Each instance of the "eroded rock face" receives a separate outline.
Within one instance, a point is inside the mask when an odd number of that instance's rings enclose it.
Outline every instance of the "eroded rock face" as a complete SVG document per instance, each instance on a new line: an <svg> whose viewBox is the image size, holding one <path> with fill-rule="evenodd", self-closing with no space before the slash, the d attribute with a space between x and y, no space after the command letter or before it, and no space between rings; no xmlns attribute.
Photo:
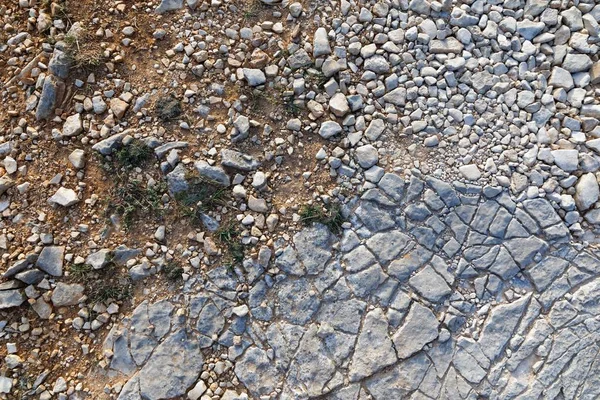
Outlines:
<svg viewBox="0 0 600 400"><path fill-rule="evenodd" d="M112 331L104 347L111 350L110 369L131 376L120 397L125 400L132 392L145 398L161 398L180 394L195 386L198 375L187 371L188 367L202 365L201 347L222 346L241 384L252 397L269 396L279 390L285 396L295 399L325 395L335 399L357 392L356 383L362 384L376 400L409 395L417 390L431 397L454 393L458 384L464 393L481 393L481 384L505 379L507 384L491 391L498 394L518 386L520 395L538 394L542 384L568 373L552 366L553 352L539 353L542 375L535 375L531 365L521 365L542 342L567 349L587 345L583 336L572 334L571 329L585 329L590 320L583 319L574 327L566 324L581 310L595 316L598 280L590 274L600 266L598 255L571 247L569 231L546 199L535 199L518 208L504 189L494 190L415 177L408 182L393 174L385 174L379 186L364 193L350 212L350 226L339 238L332 235L325 226L318 224L300 231L275 260L281 271L275 281L263 272L253 279L246 304L229 295L244 277L224 269L214 269L200 286L186 288L198 293L177 307L173 301L140 304L129 321ZM153 381L160 372L159 365L171 371L169 379L159 387ZM259 321L267 326L260 341L253 332ZM382 233L372 218L381 218L391 223ZM594 393L594 388L582 385L583 378L573 378L575 387L585 387L586 393ZM360 214L360 208L377 207L377 214ZM571 350L568 356L581 363L583 356ZM501 373L491 371L499 362L507 366ZM181 330L181 326L193 326L190 331ZM188 311L175 314L178 307Z"/></svg>

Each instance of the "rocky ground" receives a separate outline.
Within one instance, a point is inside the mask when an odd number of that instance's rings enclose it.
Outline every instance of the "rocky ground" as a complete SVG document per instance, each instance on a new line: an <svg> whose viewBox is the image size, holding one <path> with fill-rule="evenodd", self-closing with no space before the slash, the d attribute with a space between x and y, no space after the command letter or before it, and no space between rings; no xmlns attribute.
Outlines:
<svg viewBox="0 0 600 400"><path fill-rule="evenodd" d="M0 273L0 399L230 400L253 399L600 399L600 201L600 5L593 0L480 0L463 2L416 0L160 0L148 1L88 0L18 0L0 3L0 90L4 106L0 112Z"/></svg>

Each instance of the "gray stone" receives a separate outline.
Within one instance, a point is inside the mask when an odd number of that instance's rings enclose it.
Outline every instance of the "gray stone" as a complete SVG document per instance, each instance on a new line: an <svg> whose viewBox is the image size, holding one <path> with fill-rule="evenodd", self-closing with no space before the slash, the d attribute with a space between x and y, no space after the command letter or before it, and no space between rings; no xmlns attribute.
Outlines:
<svg viewBox="0 0 600 400"><path fill-rule="evenodd" d="M427 182L434 190L440 197L448 207L452 207L460 205L460 201L454 189L451 185L436 178L428 177L426 180Z"/></svg>
<svg viewBox="0 0 600 400"><path fill-rule="evenodd" d="M44 247L40 253L36 262L36 267L41 270L53 276L62 276L63 272L63 266L65 246L48 246L48 247Z"/></svg>
<svg viewBox="0 0 600 400"><path fill-rule="evenodd" d="M41 282L45 277L45 273L37 269L29 269L15 275L15 279L20 281L29 285L33 285Z"/></svg>
<svg viewBox="0 0 600 400"><path fill-rule="evenodd" d="M4 194L7 190L15 185L15 183L13 179L9 177L7 173L1 177L0 178L0 195Z"/></svg>
<svg viewBox="0 0 600 400"><path fill-rule="evenodd" d="M161 0L161 2L157 8L155 10L156 13L161 14L171 11L178 10L183 8L183 0Z"/></svg>
<svg viewBox="0 0 600 400"><path fill-rule="evenodd" d="M205 337L200 338L199 343L201 348L205 348L211 346L213 343L213 337L218 337L222 331L225 324L225 321L218 308L211 302L204 306L198 317L198 321L196 327L199 333Z"/></svg>
<svg viewBox="0 0 600 400"><path fill-rule="evenodd" d="M455 353L452 361L455 367L460 374L468 381L474 384L477 384L482 381L485 376L487 375L487 371L482 368L478 363L476 359L465 349L459 348Z"/></svg>
<svg viewBox="0 0 600 400"><path fill-rule="evenodd" d="M174 142L169 142L159 146L154 149L155 156L159 158L159 159L164 157L165 155L169 153L174 149L180 149L187 148L189 144L188 142L184 141L172 141ZM147 144L151 147L154 147L149 144Z"/></svg>
<svg viewBox="0 0 600 400"><path fill-rule="evenodd" d="M484 354L493 362L503 352L508 341L512 336L515 329L529 301L531 296L527 295L509 304L502 304L493 308L485 322L478 342Z"/></svg>
<svg viewBox="0 0 600 400"><path fill-rule="evenodd" d="M464 48L463 44L453 37L449 37L441 40L438 39L432 40L429 47L429 51L434 54L450 54L448 53L456 54L460 54Z"/></svg>
<svg viewBox="0 0 600 400"><path fill-rule="evenodd" d="M293 237L293 241L298 253L298 258L305 267L308 274L313 275L323 272L327 263L331 258L331 235L327 227L321 224L314 224L313 226L304 229Z"/></svg>
<svg viewBox="0 0 600 400"><path fill-rule="evenodd" d="M581 108L580 115L600 119L600 104L586 104L581 106Z"/></svg>
<svg viewBox="0 0 600 400"><path fill-rule="evenodd" d="M430 266L427 266L409 279L409 284L422 296L432 302L439 302L452 292L446 281Z"/></svg>
<svg viewBox="0 0 600 400"><path fill-rule="evenodd" d="M541 22L536 22L525 19L517 22L517 31L524 39L531 40L539 34L544 28L545 24Z"/></svg>
<svg viewBox="0 0 600 400"><path fill-rule="evenodd" d="M409 4L409 9L419 14L425 15L429 15L431 11L431 6L428 0L411 0Z"/></svg>
<svg viewBox="0 0 600 400"><path fill-rule="evenodd" d="M294 70L311 65L312 64L312 60L308 54L304 49L300 49L292 54L287 60L289 66Z"/></svg>
<svg viewBox="0 0 600 400"><path fill-rule="evenodd" d="M356 299L348 299L350 300L339 301L323 304L320 308L316 319L321 322L331 325L334 329L351 334L357 334L361 325L362 317L366 307L366 303Z"/></svg>
<svg viewBox="0 0 600 400"><path fill-rule="evenodd" d="M4 167L8 175L9 174L13 174L17 171L18 165L15 159L9 156L7 156L3 161Z"/></svg>
<svg viewBox="0 0 600 400"><path fill-rule="evenodd" d="M556 66L553 69L548 83L555 87L559 87L563 88L568 91L574 87L574 84L572 76L570 72L560 67Z"/></svg>
<svg viewBox="0 0 600 400"><path fill-rule="evenodd" d="M56 78L51 75L45 76L44 82L42 87L42 91L38 103L36 111L36 120L38 121L50 118L56 106L57 99L58 93L58 83Z"/></svg>
<svg viewBox="0 0 600 400"><path fill-rule="evenodd" d="M110 155L113 150L118 149L121 145L123 139L129 132L122 132L111 136L95 144L92 149L104 155Z"/></svg>
<svg viewBox="0 0 600 400"><path fill-rule="evenodd" d="M76 192L71 189L68 189L64 187L60 187L53 196L48 199L48 202L59 205L65 207L69 207L79 202L79 199Z"/></svg>
<svg viewBox="0 0 600 400"><path fill-rule="evenodd" d="M101 96L94 96L92 99L92 106L95 114L100 114L104 113L107 109L108 107L106 103Z"/></svg>
<svg viewBox="0 0 600 400"><path fill-rule="evenodd" d="M568 261L555 257L550 256L545 258L540 262L527 269L527 273L538 291L541 292L545 290L554 280L558 278L569 265Z"/></svg>
<svg viewBox="0 0 600 400"><path fill-rule="evenodd" d="M460 172L466 179L474 181L479 179L481 177L481 173L476 164L470 164L459 167Z"/></svg>
<svg viewBox="0 0 600 400"><path fill-rule="evenodd" d="M106 249L102 249L88 255L85 261L85 263L91 266L94 270L100 269L104 267L108 264L111 259L111 254L110 250Z"/></svg>
<svg viewBox="0 0 600 400"><path fill-rule="evenodd" d="M373 398L378 400L405 399L411 398L418 399L420 398L425 399L426 397L411 396L412 393L419 394L418 387L422 385L428 370L431 370L432 363L424 352L416 355L377 375L370 378L366 381L366 386ZM447 400L455 398L450 396L446 396ZM430 392L435 394L435 391Z"/></svg>
<svg viewBox="0 0 600 400"><path fill-rule="evenodd" d="M27 269L31 262L28 258L17 261L8 268L6 270L3 275L4 278L10 278L19 273Z"/></svg>
<svg viewBox="0 0 600 400"><path fill-rule="evenodd" d="M357 247L342 257L342 263L347 271L354 272L360 271L365 269L370 266L376 263L376 260L374 256L366 247L361 245Z"/></svg>
<svg viewBox="0 0 600 400"><path fill-rule="evenodd" d="M82 132L83 130L82 122L81 118L81 114L77 113L68 117L65 121L62 131L62 135L68 137L76 136Z"/></svg>
<svg viewBox="0 0 600 400"><path fill-rule="evenodd" d="M357 148L356 153L357 160L359 164L362 168L367 169L378 163L379 158L378 151L374 146L370 145L365 145Z"/></svg>
<svg viewBox="0 0 600 400"><path fill-rule="evenodd" d="M563 17L563 21L565 25L569 27L573 31L577 31L583 29L584 26L582 18L582 13L577 7L573 6L568 9L561 12L561 16Z"/></svg>
<svg viewBox="0 0 600 400"><path fill-rule="evenodd" d="M333 121L326 121L321 124L319 131L319 135L324 138L328 139L342 132L343 130L342 128L337 122Z"/></svg>
<svg viewBox="0 0 600 400"><path fill-rule="evenodd" d="M244 68L243 71L244 78L248 83L249 85L254 87L262 85L266 83L266 77L263 71L259 69L254 69Z"/></svg>
<svg viewBox="0 0 600 400"><path fill-rule="evenodd" d="M235 363L235 372L238 378L249 390L256 397L268 395L276 389L278 381L277 377L279 376L274 364L265 351L255 346L251 346L246 351L242 357Z"/></svg>
<svg viewBox="0 0 600 400"><path fill-rule="evenodd" d="M407 280L411 274L431 259L432 253L422 246L418 245L402 257L398 258L391 262L388 268L388 273L394 276L400 280Z"/></svg>
<svg viewBox="0 0 600 400"><path fill-rule="evenodd" d="M406 103L407 90L403 87L398 87L383 96L383 101L393 104L397 106L404 106Z"/></svg>
<svg viewBox="0 0 600 400"><path fill-rule="evenodd" d="M592 61L588 55L584 54L569 53L565 57L561 66L566 70L572 73L585 71L586 73L592 66Z"/></svg>
<svg viewBox="0 0 600 400"><path fill-rule="evenodd" d="M52 57L49 62L48 67L49 71L58 78L67 79L70 67L70 61L71 59L69 55L55 47Z"/></svg>
<svg viewBox="0 0 600 400"><path fill-rule="evenodd" d="M380 135L384 132L385 128L385 121L382 119L373 119L365 131L365 135L369 140L374 141L378 139Z"/></svg>
<svg viewBox="0 0 600 400"><path fill-rule="evenodd" d="M600 196L600 190L596 176L592 173L588 173L581 176L575 187L576 191L575 196L575 201L579 210L582 211L588 210L590 208L597 202Z"/></svg>
<svg viewBox="0 0 600 400"><path fill-rule="evenodd" d="M79 300L82 298L84 290L83 286L79 284L66 284L62 282L59 282L54 289L51 298L52 302L55 307L70 306L78 304Z"/></svg>
<svg viewBox="0 0 600 400"><path fill-rule="evenodd" d="M26 298L20 290L0 290L0 309L6 309L19 306L25 302Z"/></svg>
<svg viewBox="0 0 600 400"><path fill-rule="evenodd" d="M81 169L85 167L85 151L81 149L77 149L73 150L68 157L69 160L74 167L78 169Z"/></svg>
<svg viewBox="0 0 600 400"><path fill-rule="evenodd" d="M474 73L471 77L471 83L474 89L480 94L484 94L490 90L499 80L497 76L493 75L486 71Z"/></svg>
<svg viewBox="0 0 600 400"><path fill-rule="evenodd" d="M315 32L313 40L313 56L316 57L325 56L331 54L331 49L328 38L326 29L320 26Z"/></svg>
<svg viewBox="0 0 600 400"><path fill-rule="evenodd" d="M308 280L304 278L300 278L295 280L287 280L279 284L277 294L279 299L280 313L283 317L292 323L300 325L307 323L319 307L320 302L315 290L312 287Z"/></svg>
<svg viewBox="0 0 600 400"><path fill-rule="evenodd" d="M137 373L142 398L150 400L156 400L181 396L195 383L202 370L203 362L203 357L195 340L188 336L184 330L179 330L169 336L155 349L150 358L141 370Z"/></svg>
<svg viewBox="0 0 600 400"><path fill-rule="evenodd" d="M226 187L230 185L230 180L229 175L225 172L223 168L216 166L210 166L207 162L203 161L197 161L194 165L200 176L202 178Z"/></svg>
<svg viewBox="0 0 600 400"><path fill-rule="evenodd" d="M329 108L332 113L338 117L342 117L349 113L350 109L345 95L341 93L337 93L329 100Z"/></svg>
<svg viewBox="0 0 600 400"><path fill-rule="evenodd" d="M320 332L315 324L311 324L302 338L296 354L290 366L286 381L287 386L295 393L303 393L310 397L316 397L324 393L325 385L330 382L336 371L336 367L332 359L328 357L327 344L327 339L335 341L335 337L339 337L342 335L330 335L324 340L320 338L330 332ZM336 346L334 341L332 346Z"/></svg>
<svg viewBox="0 0 600 400"><path fill-rule="evenodd" d="M381 308L377 308L366 314L362 329L358 337L354 353L349 371L349 376L351 383L372 375L378 371L396 362L397 358L393 346L392 341L388 334L388 322Z"/></svg>
<svg viewBox="0 0 600 400"><path fill-rule="evenodd" d="M411 238L405 234L397 230L383 233L377 233L367 240L366 244L383 266L398 257L412 242Z"/></svg>
<svg viewBox="0 0 600 400"><path fill-rule="evenodd" d="M544 199L539 198L537 199L527 200L523 202L525 209L538 223L542 228L545 228L556 224L561 222L561 219L552 206L548 201Z"/></svg>
<svg viewBox="0 0 600 400"><path fill-rule="evenodd" d="M415 301L411 307L403 325L393 336L393 341L397 352L398 358L403 359L407 358L418 352L428 343L434 340L438 337L438 321L433 312L426 307Z"/></svg>
<svg viewBox="0 0 600 400"><path fill-rule="evenodd" d="M371 71L379 75L387 73L390 71L390 65L387 59L380 55L374 55L374 56L367 58L364 63L364 67L366 70Z"/></svg>
<svg viewBox="0 0 600 400"><path fill-rule="evenodd" d="M385 280L387 276L383 271L379 264L374 264L364 270L351 275L347 276L346 280L353 293L360 298L367 297L374 294L377 289Z"/></svg>
<svg viewBox="0 0 600 400"><path fill-rule="evenodd" d="M178 164L166 177L169 190L170 193L174 195L188 190L189 186L186 178L187 172L186 167L182 164Z"/></svg>
<svg viewBox="0 0 600 400"><path fill-rule="evenodd" d="M232 150L226 149L221 151L221 164L226 167L237 169L243 171L250 171L255 169L259 167L261 162L259 162L249 155Z"/></svg>

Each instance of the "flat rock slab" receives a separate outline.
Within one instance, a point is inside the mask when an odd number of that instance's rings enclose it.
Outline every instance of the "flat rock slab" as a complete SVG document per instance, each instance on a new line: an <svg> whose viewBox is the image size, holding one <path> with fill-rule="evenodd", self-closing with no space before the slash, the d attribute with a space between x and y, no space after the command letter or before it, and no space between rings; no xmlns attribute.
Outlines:
<svg viewBox="0 0 600 400"><path fill-rule="evenodd" d="M26 299L21 290L14 289L16 290L0 290L0 309L6 309L19 306L24 303Z"/></svg>

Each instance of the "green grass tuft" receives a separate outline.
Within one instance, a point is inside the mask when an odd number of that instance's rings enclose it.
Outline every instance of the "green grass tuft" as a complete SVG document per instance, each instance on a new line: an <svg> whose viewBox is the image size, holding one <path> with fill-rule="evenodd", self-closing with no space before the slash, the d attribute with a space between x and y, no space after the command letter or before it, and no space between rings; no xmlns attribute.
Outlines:
<svg viewBox="0 0 600 400"><path fill-rule="evenodd" d="M339 206L333 206L326 208L313 204L309 204L302 207L299 213L301 221L304 225L308 226L314 223L320 223L328 227L332 233L336 234L340 233L342 229L342 225L345 221Z"/></svg>
<svg viewBox="0 0 600 400"><path fill-rule="evenodd" d="M85 264L73 264L68 267L69 275L70 278L78 282L85 282L92 279L91 274L93 272L93 268L89 265Z"/></svg>
<svg viewBox="0 0 600 400"><path fill-rule="evenodd" d="M123 301L132 297L133 293L133 289L130 281L120 282L115 282L99 280L96 284L92 285L89 298L93 303L106 303L110 300L119 301Z"/></svg>

